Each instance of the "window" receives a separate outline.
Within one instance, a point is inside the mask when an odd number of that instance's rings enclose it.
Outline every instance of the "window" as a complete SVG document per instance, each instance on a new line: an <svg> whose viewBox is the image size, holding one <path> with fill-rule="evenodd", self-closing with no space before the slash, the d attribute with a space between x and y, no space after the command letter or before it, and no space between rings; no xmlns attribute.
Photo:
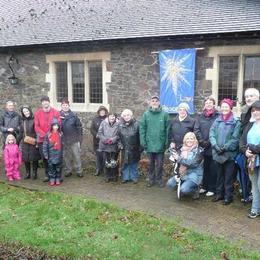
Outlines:
<svg viewBox="0 0 260 260"><path fill-rule="evenodd" d="M260 45L253 45L249 46L231 46L209 47L208 57L213 57L213 68L207 69L206 72L206 80L211 80L212 84L212 94L215 99L219 102L224 98L230 98L236 101L236 105L235 112L240 112L240 108L244 103L244 99L243 94L245 89L249 87L254 87L260 90Z"/></svg>
<svg viewBox="0 0 260 260"><path fill-rule="evenodd" d="M257 88L260 92L260 54L259 56L251 57L245 57L245 62L244 79L244 89L251 87Z"/></svg>
<svg viewBox="0 0 260 260"><path fill-rule="evenodd" d="M101 104L108 106L107 101L106 84L111 82L111 72L106 71L106 61L110 59L110 54L106 52L101 53L91 53L59 55L47 55L47 61L49 64L49 74L47 74L47 82L50 82L51 87L50 90L49 95L54 105L59 106L59 102L64 98L68 98L71 104L72 109L78 111L96 111Z"/></svg>
<svg viewBox="0 0 260 260"><path fill-rule="evenodd" d="M221 100L225 98L231 98L232 100L236 100L237 98L237 91L238 75L239 57L237 56L220 56L219 59L219 85L218 96L218 100Z"/></svg>

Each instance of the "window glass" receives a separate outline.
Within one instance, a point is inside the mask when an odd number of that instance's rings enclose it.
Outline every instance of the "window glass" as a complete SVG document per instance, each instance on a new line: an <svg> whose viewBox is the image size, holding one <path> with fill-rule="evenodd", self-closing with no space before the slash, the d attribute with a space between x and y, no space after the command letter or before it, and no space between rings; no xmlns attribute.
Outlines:
<svg viewBox="0 0 260 260"><path fill-rule="evenodd" d="M75 103L84 103L85 101L85 86L84 67L84 62L82 61L78 61L80 62L71 62L72 76L72 102Z"/></svg>
<svg viewBox="0 0 260 260"><path fill-rule="evenodd" d="M219 59L219 81L218 96L218 100L220 101L224 98L229 98L233 100L237 100L238 75L239 69L239 56L220 56Z"/></svg>
<svg viewBox="0 0 260 260"><path fill-rule="evenodd" d="M89 82L90 92L89 90L90 96L90 103L102 103L103 97L103 91L102 84L103 86L102 79L102 62L100 61L90 61L89 63L88 61L89 73Z"/></svg>
<svg viewBox="0 0 260 260"><path fill-rule="evenodd" d="M247 88L251 87L258 88L256 89L260 90L260 56L256 56L254 57L245 57L244 74L244 82L243 87L244 85L244 90Z"/></svg>
<svg viewBox="0 0 260 260"><path fill-rule="evenodd" d="M56 75L56 88L57 102L62 102L60 101L64 98L68 98L68 88L67 69L67 62L57 62L55 63Z"/></svg>

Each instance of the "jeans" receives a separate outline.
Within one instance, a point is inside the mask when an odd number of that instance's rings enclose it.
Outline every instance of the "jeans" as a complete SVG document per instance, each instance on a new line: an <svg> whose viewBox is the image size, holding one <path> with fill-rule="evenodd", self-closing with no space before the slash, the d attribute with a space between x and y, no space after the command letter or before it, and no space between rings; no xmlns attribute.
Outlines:
<svg viewBox="0 0 260 260"><path fill-rule="evenodd" d="M128 164L124 164L123 167L122 171L123 175L123 180L128 180L137 181L138 177L139 177L138 170L138 163L136 162L137 163Z"/></svg>
<svg viewBox="0 0 260 260"><path fill-rule="evenodd" d="M216 162L217 179L216 190L216 197L220 198L224 198L226 200L232 200L233 198L233 193L234 189L233 185L235 180L235 174L236 176L235 169L235 163L233 160L229 160L222 164Z"/></svg>
<svg viewBox="0 0 260 260"><path fill-rule="evenodd" d="M48 166L49 170L49 177L51 181L53 180L57 180L58 178L58 181L61 177L61 163L55 164L51 164L51 162Z"/></svg>
<svg viewBox="0 0 260 260"><path fill-rule="evenodd" d="M252 192L253 198L251 210L252 211L256 213L260 213L260 167L256 167L253 175L249 175L250 181L251 179L252 187Z"/></svg>
<svg viewBox="0 0 260 260"><path fill-rule="evenodd" d="M150 183L154 183L157 181L158 183L162 183L163 162L164 160L164 153L149 153L149 181Z"/></svg>
<svg viewBox="0 0 260 260"><path fill-rule="evenodd" d="M203 182L202 180L203 185L202 185L205 190L210 191L215 193L216 189L217 174L214 160L213 160L212 156L204 156L204 161Z"/></svg>
<svg viewBox="0 0 260 260"><path fill-rule="evenodd" d="M183 181L181 184L180 190L182 194L189 194L193 193L198 189L198 185L192 181L190 180L185 180L187 181ZM175 189L174 188L177 184L177 183L174 176L170 178L167 182L167 187L171 189Z"/></svg>
<svg viewBox="0 0 260 260"><path fill-rule="evenodd" d="M76 171L77 174L81 174L82 172L81 153L80 144L79 142L75 142L77 143L69 144L64 143L63 152L63 156L65 167L65 172L67 173L71 173L73 168L73 164L74 162L74 167Z"/></svg>

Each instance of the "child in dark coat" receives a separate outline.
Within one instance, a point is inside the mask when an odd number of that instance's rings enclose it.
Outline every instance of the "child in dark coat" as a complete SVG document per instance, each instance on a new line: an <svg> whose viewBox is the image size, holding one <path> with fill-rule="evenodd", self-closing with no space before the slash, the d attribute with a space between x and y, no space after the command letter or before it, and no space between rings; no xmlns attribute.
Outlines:
<svg viewBox="0 0 260 260"><path fill-rule="evenodd" d="M53 120L53 123L51 124L51 128L50 132L46 135L43 144L43 153L46 160L48 160L48 165L50 181L49 184L52 186L56 185L57 186L61 184L60 180L61 178L62 156L62 142L61 137L60 126L57 120Z"/></svg>

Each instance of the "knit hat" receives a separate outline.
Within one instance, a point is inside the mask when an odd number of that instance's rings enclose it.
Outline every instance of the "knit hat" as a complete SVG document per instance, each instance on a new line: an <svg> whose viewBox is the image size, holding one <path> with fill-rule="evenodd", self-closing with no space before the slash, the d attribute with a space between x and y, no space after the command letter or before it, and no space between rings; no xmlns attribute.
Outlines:
<svg viewBox="0 0 260 260"><path fill-rule="evenodd" d="M61 100L61 104L68 104L69 105L70 104L68 99L66 98L64 98Z"/></svg>
<svg viewBox="0 0 260 260"><path fill-rule="evenodd" d="M234 104L233 100L232 100L228 98L224 98L221 102L220 104L221 106L223 102L224 103L228 104L231 109L233 108Z"/></svg>
<svg viewBox="0 0 260 260"><path fill-rule="evenodd" d="M153 99L157 99L159 101L160 100L158 95L154 95L150 98Z"/></svg>
<svg viewBox="0 0 260 260"><path fill-rule="evenodd" d="M50 102L50 100L48 96L42 96L41 99L41 104L43 101L47 101Z"/></svg>
<svg viewBox="0 0 260 260"><path fill-rule="evenodd" d="M184 102L183 102L178 105L178 109L183 108L188 112L190 108L188 104Z"/></svg>
<svg viewBox="0 0 260 260"><path fill-rule="evenodd" d="M254 102L251 106L251 108L256 108L260 109L260 100L258 100Z"/></svg>

